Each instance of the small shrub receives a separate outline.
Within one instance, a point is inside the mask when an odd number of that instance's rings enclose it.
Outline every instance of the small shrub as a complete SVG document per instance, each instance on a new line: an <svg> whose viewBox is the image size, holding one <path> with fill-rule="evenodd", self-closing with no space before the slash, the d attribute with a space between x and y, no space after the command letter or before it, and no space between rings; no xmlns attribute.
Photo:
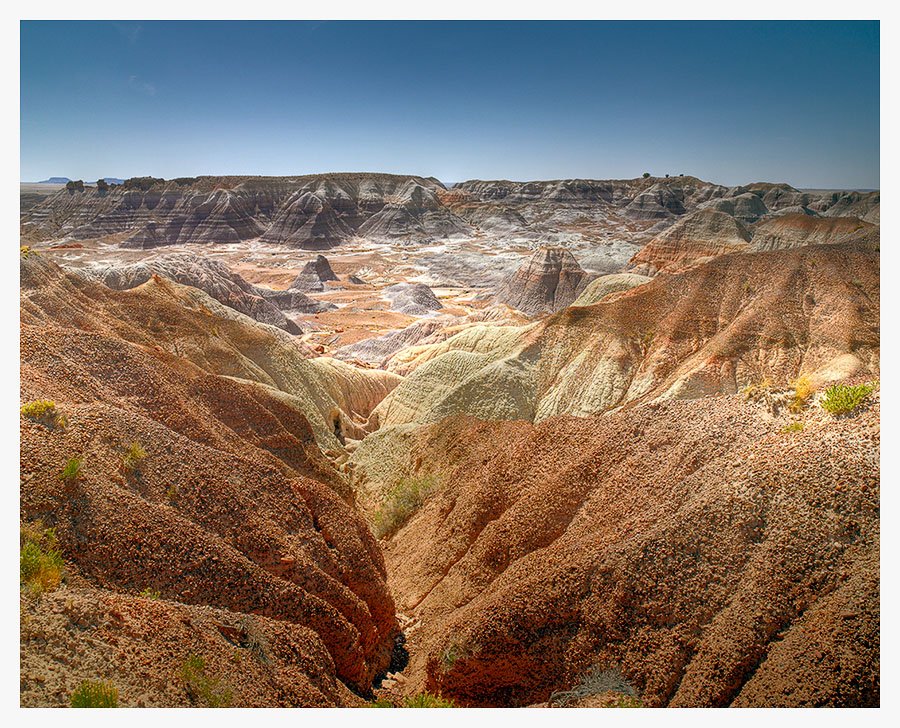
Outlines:
<svg viewBox="0 0 900 728"><path fill-rule="evenodd" d="M71 696L70 703L72 708L118 708L118 689L110 682L84 681Z"/></svg>
<svg viewBox="0 0 900 728"><path fill-rule="evenodd" d="M646 179L650 177L651 176L649 172L644 172L642 175L643 178Z"/></svg>
<svg viewBox="0 0 900 728"><path fill-rule="evenodd" d="M810 379L805 376L801 376L792 383L794 393L788 407L791 412L798 413L804 410L815 392L815 388Z"/></svg>
<svg viewBox="0 0 900 728"><path fill-rule="evenodd" d="M166 498L170 503L174 503L177 499L178 493L178 489L176 485L172 484L166 491Z"/></svg>
<svg viewBox="0 0 900 728"><path fill-rule="evenodd" d="M31 252L30 246L20 246L20 256L24 259L28 258Z"/></svg>
<svg viewBox="0 0 900 728"><path fill-rule="evenodd" d="M834 415L841 415L850 413L857 409L871 394L875 389L875 384L865 384L853 385L835 384L825 390L824 396L821 401L822 408Z"/></svg>
<svg viewBox="0 0 900 728"><path fill-rule="evenodd" d="M133 441L122 458L122 468L127 473L131 473L135 471L142 460L147 457L147 453L138 441Z"/></svg>
<svg viewBox="0 0 900 728"><path fill-rule="evenodd" d="M458 636L451 639L450 643L445 647L441 654L441 665L443 672L449 672L457 662L467 660L475 656L481 649L479 644L466 641L464 637Z"/></svg>
<svg viewBox="0 0 900 728"><path fill-rule="evenodd" d="M264 634L259 630L255 622L252 618L247 617L242 619L240 623L240 627L243 638L243 644L260 663L268 665L271 661L269 654L270 645Z"/></svg>
<svg viewBox="0 0 900 728"><path fill-rule="evenodd" d="M379 698L369 702L363 707L372 708L392 708L396 707L390 700L383 698Z"/></svg>
<svg viewBox="0 0 900 728"><path fill-rule="evenodd" d="M452 700L430 694L426 692L410 697L403 699L402 707L407 708L454 708L458 707Z"/></svg>
<svg viewBox="0 0 900 728"><path fill-rule="evenodd" d="M66 419L64 415L60 413L53 401L44 399L31 401L23 405L20 409L20 415L26 418L39 423L50 429L57 427L65 427L66 423Z"/></svg>
<svg viewBox="0 0 900 728"><path fill-rule="evenodd" d="M161 598L161 593L157 590L148 587L140 592L140 596L144 598L153 600L157 600Z"/></svg>
<svg viewBox="0 0 900 728"><path fill-rule="evenodd" d="M205 660L197 655L190 655L182 666L181 671L181 678L185 685L188 695L193 702L199 702L209 708L230 707L232 700L232 690L227 686L221 684L219 680L206 674Z"/></svg>
<svg viewBox="0 0 900 728"><path fill-rule="evenodd" d="M374 530L377 538L387 538L398 531L437 489L437 483L433 477L427 476L420 478L403 478L392 488L388 492L382 505L374 516Z"/></svg>
<svg viewBox="0 0 900 728"><path fill-rule="evenodd" d="M79 479L83 464L83 458L79 456L69 459L59 475L59 478L67 485L72 485Z"/></svg>
<svg viewBox="0 0 900 728"><path fill-rule="evenodd" d="M785 426L781 430L781 432L786 434L791 433L800 432L804 430L805 426L804 422L794 421Z"/></svg>
<svg viewBox="0 0 900 728"><path fill-rule="evenodd" d="M42 523L39 521L30 526L22 526L20 533L20 586L36 596L57 588L61 581L63 570L63 561L54 528L44 529Z"/></svg>
<svg viewBox="0 0 900 728"><path fill-rule="evenodd" d="M578 685L571 690L554 692L550 697L549 702L550 707L563 707L568 703L595 696L608 696L611 703L617 703L609 707L640 707L640 700L634 688L617 669L604 669L600 667L595 667L583 675ZM625 702L638 704L620 704Z"/></svg>

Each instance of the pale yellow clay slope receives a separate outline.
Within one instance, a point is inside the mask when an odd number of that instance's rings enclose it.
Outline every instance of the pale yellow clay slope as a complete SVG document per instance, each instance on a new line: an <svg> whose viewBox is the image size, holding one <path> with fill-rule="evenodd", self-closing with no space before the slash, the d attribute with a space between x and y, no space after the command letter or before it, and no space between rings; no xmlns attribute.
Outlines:
<svg viewBox="0 0 900 728"><path fill-rule="evenodd" d="M785 384L801 374L824 379L853 370L877 372L877 251L848 246L822 247L780 252L727 256L609 297L591 306L572 306L539 323L523 327L474 326L436 345L416 347L405 353L411 374L374 409L381 427L410 423L427 424L455 414L469 414L482 419L541 421L561 413L587 417L639 399L689 398L736 391L747 383L766 379Z"/></svg>

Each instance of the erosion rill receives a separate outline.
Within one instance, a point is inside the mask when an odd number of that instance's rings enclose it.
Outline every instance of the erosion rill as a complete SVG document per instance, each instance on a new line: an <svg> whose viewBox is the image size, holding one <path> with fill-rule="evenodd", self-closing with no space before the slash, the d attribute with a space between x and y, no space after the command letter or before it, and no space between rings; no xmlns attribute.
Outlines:
<svg viewBox="0 0 900 728"><path fill-rule="evenodd" d="M867 706L880 704L879 528L880 362L879 195L875 193L811 193L767 182L728 188L691 177L531 182L467 181L449 188L431 177L342 173L301 177L133 178L118 186L61 189L23 205L21 259L21 705L69 705L74 695L132 706L338 706L443 704L466 706Z"/></svg>

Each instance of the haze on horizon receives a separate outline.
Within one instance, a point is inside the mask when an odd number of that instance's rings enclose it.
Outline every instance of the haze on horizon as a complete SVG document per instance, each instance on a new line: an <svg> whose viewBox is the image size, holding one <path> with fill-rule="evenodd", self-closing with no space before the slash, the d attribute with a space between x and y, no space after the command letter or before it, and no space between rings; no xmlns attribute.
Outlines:
<svg viewBox="0 0 900 728"><path fill-rule="evenodd" d="M387 22L171 22L23 21L21 25L21 180L34 181L56 175L85 179L150 175L167 178L208 174L290 175L334 171L372 171L431 176L450 182L472 179L634 178L646 171L657 176L687 174L728 185L760 181L784 181L801 188L879 188L879 25L877 21L755 22Z"/></svg>

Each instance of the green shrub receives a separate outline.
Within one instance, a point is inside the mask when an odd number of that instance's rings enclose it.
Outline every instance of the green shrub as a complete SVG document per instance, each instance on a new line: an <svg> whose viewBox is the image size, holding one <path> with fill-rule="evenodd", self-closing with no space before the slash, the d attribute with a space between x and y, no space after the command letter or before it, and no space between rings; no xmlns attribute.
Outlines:
<svg viewBox="0 0 900 728"><path fill-rule="evenodd" d="M63 570L63 561L54 528L44 529L42 523L39 521L30 526L22 526L20 533L20 586L37 596L57 588L61 581Z"/></svg>
<svg viewBox="0 0 900 728"><path fill-rule="evenodd" d="M437 489L437 483L433 477L428 476L419 478L403 478L392 488L388 492L382 505L374 515L374 530L377 538L385 538L389 537L398 531Z"/></svg>
<svg viewBox="0 0 900 728"><path fill-rule="evenodd" d="M852 412L866 400L875 389L875 384L866 384L852 385L836 384L827 388L821 401L822 408L834 415L840 415Z"/></svg>
<svg viewBox="0 0 900 728"><path fill-rule="evenodd" d="M55 427L65 427L67 418L58 411L54 402L50 400L42 400L29 401L20 408L20 415L26 418L39 423L51 429Z"/></svg>
<svg viewBox="0 0 900 728"><path fill-rule="evenodd" d="M181 671L181 678L185 685L188 695L194 703L198 702L207 707L213 708L230 707L232 702L232 691L228 686L221 684L219 680L206 674L205 660L197 655L190 655L182 666Z"/></svg>
<svg viewBox="0 0 900 728"><path fill-rule="evenodd" d="M28 258L31 252L30 246L20 246L20 256L24 259Z"/></svg>
<svg viewBox="0 0 900 728"><path fill-rule="evenodd" d="M798 421L794 421L785 426L780 431L785 434L799 432L803 431L805 427L805 423Z"/></svg>
<svg viewBox="0 0 900 728"><path fill-rule="evenodd" d="M80 457L74 457L69 459L59 475L59 478L67 485L72 485L79 479L83 465L83 458L79 456Z"/></svg>
<svg viewBox="0 0 900 728"><path fill-rule="evenodd" d="M137 468L141 461L147 457L147 452L138 441L133 441L122 458L122 467L126 474L134 472Z"/></svg>
<svg viewBox="0 0 900 728"><path fill-rule="evenodd" d="M155 600L160 599L161 593L157 590L148 587L140 592L140 596L147 599Z"/></svg>
<svg viewBox="0 0 900 728"><path fill-rule="evenodd" d="M452 700L426 693L422 693L415 696L405 698L402 703L402 707L407 708L453 708L458 707Z"/></svg>
<svg viewBox="0 0 900 728"><path fill-rule="evenodd" d="M72 708L118 708L118 689L110 682L84 681L71 696L70 703Z"/></svg>

